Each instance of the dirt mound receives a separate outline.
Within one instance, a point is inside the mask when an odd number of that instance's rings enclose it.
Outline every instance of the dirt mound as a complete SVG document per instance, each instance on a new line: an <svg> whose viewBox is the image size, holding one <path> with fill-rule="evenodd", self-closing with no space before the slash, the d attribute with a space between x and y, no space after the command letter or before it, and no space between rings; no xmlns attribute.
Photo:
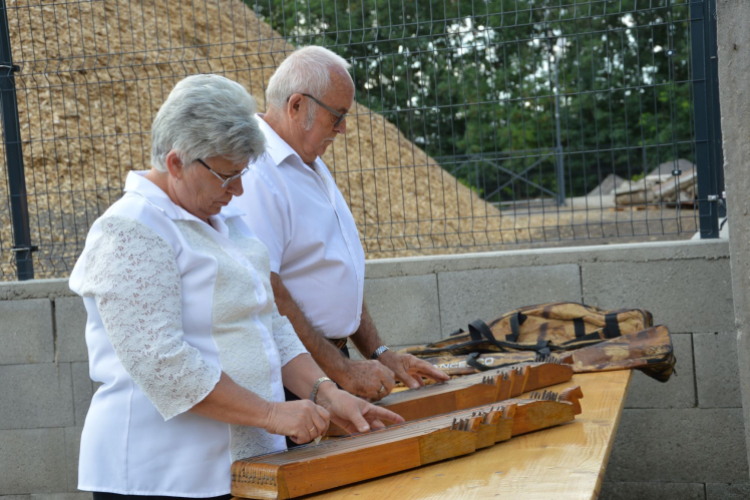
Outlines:
<svg viewBox="0 0 750 500"><path fill-rule="evenodd" d="M8 7L14 62L23 68L16 78L33 243L38 245L36 271L37 277L66 276L83 245L90 223L119 197L128 170L149 168L150 126L153 116L176 82L187 75L202 72L217 72L242 83L255 97L261 110L265 107L264 88L273 71L293 48L239 0L133 2L125 0L42 3L10 0ZM344 140L338 139L325 158L358 223L368 256L400 256L434 252L433 247L486 244L499 241L500 213L458 182L378 114L357 103ZM12 241L9 224L2 223L2 272L8 280ZM0 199L7 199L7 182L0 181ZM7 204L0 208L1 220L9 220ZM5 164L0 165L1 180L6 180Z"/></svg>

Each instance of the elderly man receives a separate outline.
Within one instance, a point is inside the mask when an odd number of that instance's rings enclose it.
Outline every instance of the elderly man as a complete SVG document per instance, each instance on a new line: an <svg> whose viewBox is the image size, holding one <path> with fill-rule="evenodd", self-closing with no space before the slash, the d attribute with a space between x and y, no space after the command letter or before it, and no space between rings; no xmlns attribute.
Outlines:
<svg viewBox="0 0 750 500"><path fill-rule="evenodd" d="M324 48L311 46L296 50L278 68L270 80L267 90L268 111L259 121L267 141L266 154L253 163L248 174L243 177L244 194L232 202L245 213L244 220L267 246L270 254L271 282L280 313L289 319L302 342L325 373L350 393L376 400L391 392L396 378L412 388L423 386L422 375L442 382L448 377L429 364L410 355L399 354L385 347L368 312L363 295L364 275L364 253L353 217L325 164L320 158L336 137L346 132L346 116L353 103L354 86L348 71L349 65L344 59ZM368 360L356 361L344 356L347 337Z"/></svg>

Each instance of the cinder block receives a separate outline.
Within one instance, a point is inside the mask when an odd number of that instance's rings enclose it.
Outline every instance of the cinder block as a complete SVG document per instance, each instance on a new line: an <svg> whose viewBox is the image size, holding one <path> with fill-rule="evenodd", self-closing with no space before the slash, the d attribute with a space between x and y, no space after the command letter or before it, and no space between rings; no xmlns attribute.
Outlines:
<svg viewBox="0 0 750 500"><path fill-rule="evenodd" d="M683 482L687 483L724 482L731 483L748 481L748 467L745 449L743 416L741 409L695 409L646 410L624 410L607 471L606 480L613 482Z"/></svg>
<svg viewBox="0 0 750 500"><path fill-rule="evenodd" d="M599 500L705 500L704 484L696 483L663 483L623 482L604 482L599 496Z"/></svg>
<svg viewBox="0 0 750 500"><path fill-rule="evenodd" d="M713 260L692 260L644 262L581 263L584 302L607 309L625 307L645 308L653 313L655 324L666 324L672 332L716 331L730 331L734 329L733 299L729 263L728 259Z"/></svg>
<svg viewBox="0 0 750 500"><path fill-rule="evenodd" d="M55 317L57 337L58 360L62 362L87 361L88 357L87 348L85 340L85 330L87 315L82 298L78 297L64 297L55 300Z"/></svg>
<svg viewBox="0 0 750 500"><path fill-rule="evenodd" d="M444 337L459 328L466 328L467 324L476 319L481 319L487 322L502 314L519 307L554 301L581 301L581 292L579 270L577 263L562 265L481 270L438 273L442 333Z"/></svg>
<svg viewBox="0 0 750 500"><path fill-rule="evenodd" d="M29 300L18 300L0 301L0 354L0 365L52 362L54 357L54 347L51 302L47 299L33 299Z"/></svg>
<svg viewBox="0 0 750 500"><path fill-rule="evenodd" d="M702 333L693 335L695 351L696 375L698 394L698 406L702 408L742 407L739 379L739 373L737 353L737 338L736 333Z"/></svg>
<svg viewBox="0 0 750 500"><path fill-rule="evenodd" d="M672 334L675 355L677 360L676 369L677 375L673 374L669 381L665 383L654 380L637 370L633 370L633 375L626 399L625 408L691 408L696 406L696 397L691 334Z"/></svg>
<svg viewBox="0 0 750 500"><path fill-rule="evenodd" d="M368 308L383 341L387 344L425 343L440 340L440 313L438 301L437 279L436 275L427 275L377 279L369 279L365 281L365 296Z"/></svg>
<svg viewBox="0 0 750 500"><path fill-rule="evenodd" d="M706 486L706 500L747 500L750 496L750 484L746 483L733 484L713 483L708 483Z"/></svg>
<svg viewBox="0 0 750 500"><path fill-rule="evenodd" d="M70 363L55 364L13 365L0 366L0 400L10 404L0 404L0 429L22 429L70 426L74 424L73 400Z"/></svg>
<svg viewBox="0 0 750 500"><path fill-rule="evenodd" d="M76 294L69 289L68 278L56 278L54 279L45 279L31 280L16 282L6 282L0 283L0 300L18 300L44 298L48 299L65 296L72 296Z"/></svg>
<svg viewBox="0 0 750 500"><path fill-rule="evenodd" d="M83 425L94 391L93 382L89 376L89 366L87 362L78 362L76 363L71 363L72 373L73 398L74 408L74 414L75 418L74 425L81 426Z"/></svg>
<svg viewBox="0 0 750 500"><path fill-rule="evenodd" d="M66 478L67 490L70 492L76 492L78 481L78 467L82 427L69 427L65 429L65 447L66 461L64 465Z"/></svg>
<svg viewBox="0 0 750 500"><path fill-rule="evenodd" d="M366 278L382 278L396 276L421 275L440 272L522 267L544 266L586 262L642 262L662 260L729 259L729 246L727 241L713 240L644 242L570 247L560 247L463 254L452 254L423 257L389 258L368 260L366 264Z"/></svg>
<svg viewBox="0 0 750 500"><path fill-rule="evenodd" d="M66 489L66 475L65 432L63 428L46 429L0 430L0 493L9 494L48 493L59 492Z"/></svg>

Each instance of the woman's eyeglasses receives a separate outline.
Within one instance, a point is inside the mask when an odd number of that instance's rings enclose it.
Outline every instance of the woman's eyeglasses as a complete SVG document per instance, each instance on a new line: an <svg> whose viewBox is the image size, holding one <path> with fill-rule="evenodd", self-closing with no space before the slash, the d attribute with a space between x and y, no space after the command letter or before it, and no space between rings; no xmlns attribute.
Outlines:
<svg viewBox="0 0 750 500"><path fill-rule="evenodd" d="M226 188L229 183L238 178L242 176L249 171L249 167L245 167L240 173L230 176L220 174L215 171L201 159L194 160L198 162L206 168L215 176L222 181L222 188Z"/></svg>

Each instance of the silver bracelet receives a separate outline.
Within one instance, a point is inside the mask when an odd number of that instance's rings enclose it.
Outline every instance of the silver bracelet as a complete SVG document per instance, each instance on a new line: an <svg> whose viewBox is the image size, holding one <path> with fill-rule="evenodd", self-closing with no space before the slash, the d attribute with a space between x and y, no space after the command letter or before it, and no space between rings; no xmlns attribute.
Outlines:
<svg viewBox="0 0 750 500"><path fill-rule="evenodd" d="M329 382L333 382L329 377L323 376L318 379L314 384L313 388L310 394L310 399L314 404L316 401L317 393L318 393L320 385L324 382L329 381Z"/></svg>
<svg viewBox="0 0 750 500"><path fill-rule="evenodd" d="M388 350L388 346L382 345L376 349L371 355L370 358L373 360L377 360L384 352Z"/></svg>

